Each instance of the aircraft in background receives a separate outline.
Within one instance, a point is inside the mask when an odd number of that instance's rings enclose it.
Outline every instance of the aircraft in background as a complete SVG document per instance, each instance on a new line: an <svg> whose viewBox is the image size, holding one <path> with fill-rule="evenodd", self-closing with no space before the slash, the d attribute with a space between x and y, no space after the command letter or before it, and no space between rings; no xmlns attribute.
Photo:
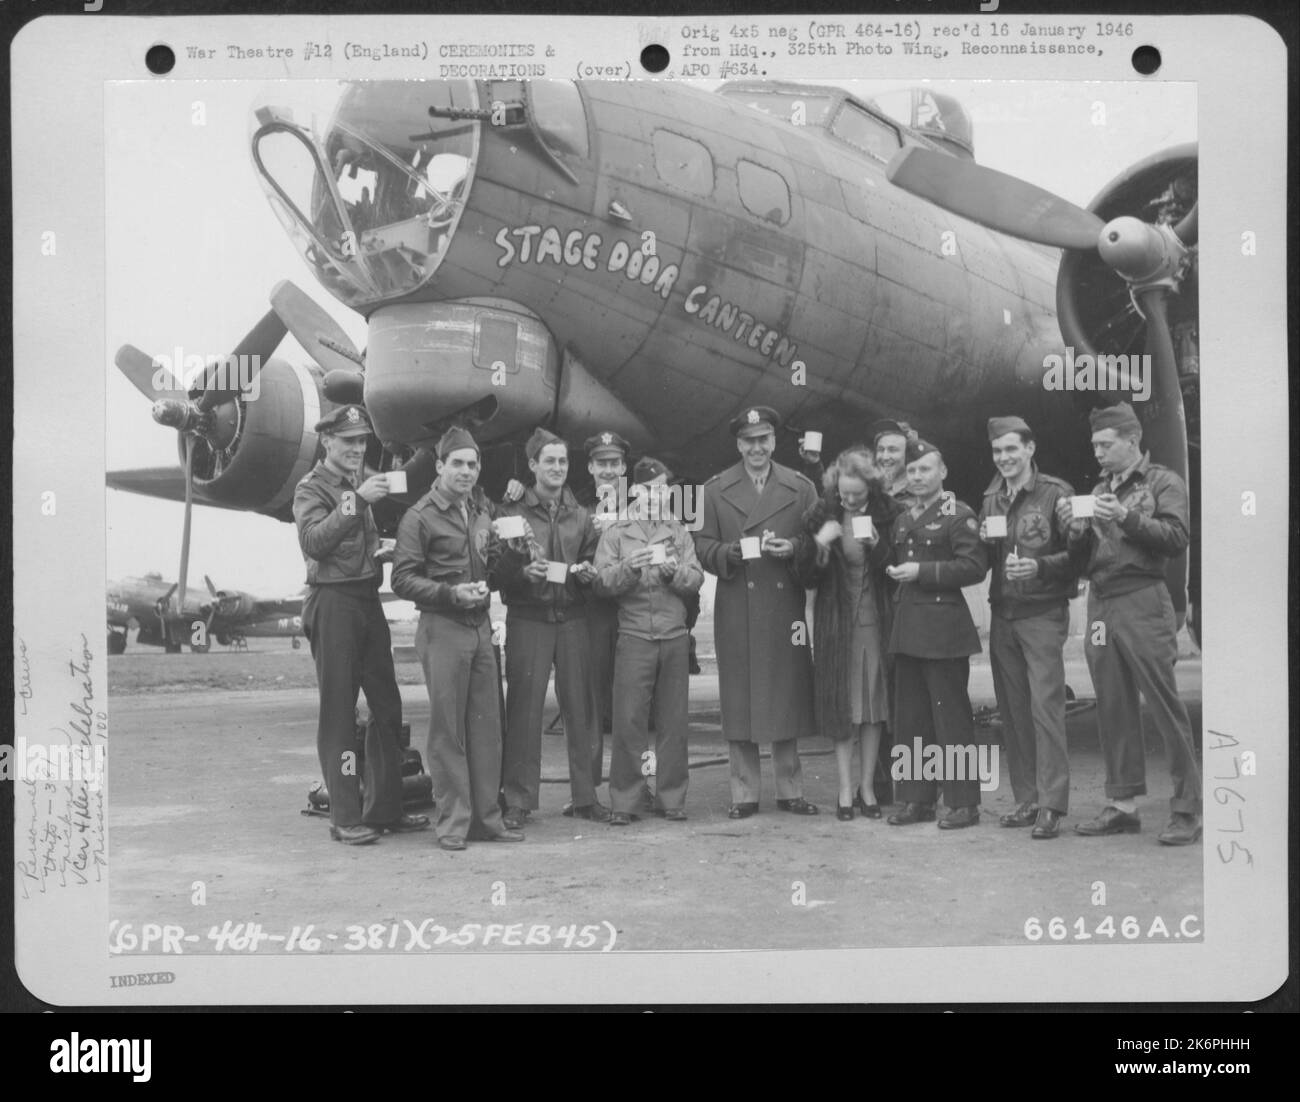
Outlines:
<svg viewBox="0 0 1300 1102"><path fill-rule="evenodd" d="M217 361L189 389L130 344L117 351L116 365L154 404L154 420L177 431L182 467L110 472L109 486L186 502L180 587L184 592L191 502L291 518L292 491L318 455L314 423L337 404L365 401L378 432L366 465L407 470L409 493L375 510L386 535L435 477L431 446L452 423L468 426L484 446L484 485L494 494L519 470L519 441L540 424L575 442L598 430L613 429L697 482L736 460L727 422L745 404L770 404L786 419L777 458L791 462L801 429L821 430L830 452L861 438L867 422L885 416L906 420L943 448L957 496L976 502L991 473L985 419L1016 412L1036 427L1041 466L1083 488L1095 481L1087 412L1133 393L1096 390L1096 358L1148 359L1149 398L1135 402L1153 458L1190 477L1198 508L1197 146L1155 151L1107 184L1086 210L1027 182L977 165L970 116L951 95L911 89L904 123L839 88L776 82L730 83L711 93L673 82L370 82L345 84L323 132L312 131L289 106L265 104L254 109L251 157L268 200L322 288L369 320L364 354L325 311L288 281L276 285L268 311L224 363L255 364L255 381ZM289 331L316 362L300 366L272 356ZM1044 387L1050 356L1069 363L1069 390ZM1169 573L1176 606L1185 606L1185 562Z"/></svg>
<svg viewBox="0 0 1300 1102"><path fill-rule="evenodd" d="M167 583L159 573L149 573L142 577L109 583L107 595L108 654L125 653L128 631L133 623L138 627L137 644L164 647L167 653L180 653L183 644L196 653L207 653L213 640L225 646L245 647L248 637L290 637L295 650L301 646L303 595L279 599L260 599L242 591L218 590L205 575L209 599L187 599L182 612L172 600L179 583Z"/></svg>

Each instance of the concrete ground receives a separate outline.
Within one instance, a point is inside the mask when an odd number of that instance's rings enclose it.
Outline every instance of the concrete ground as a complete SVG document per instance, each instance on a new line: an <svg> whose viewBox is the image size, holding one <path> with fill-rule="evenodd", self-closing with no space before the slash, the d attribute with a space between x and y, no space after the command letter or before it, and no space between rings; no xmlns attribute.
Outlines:
<svg viewBox="0 0 1300 1102"><path fill-rule="evenodd" d="M110 665L109 835L111 860L110 918L138 933L146 922L184 927L186 953L212 952L207 930L215 923L259 923L273 937L310 925L323 953L345 951L357 925L398 929L396 949L406 948L407 922L456 930L464 923L520 924L522 930L594 927L619 950L1024 945L1027 920L1064 919L1069 940L1121 943L1120 920L1131 914L1145 934L1158 916L1172 935L1186 915L1202 926L1202 847L1161 847L1154 838L1166 821L1170 783L1159 747L1148 745L1148 796L1141 800L1142 834L1093 839L1076 836L1069 827L1103 806L1103 776L1093 710L1071 718L1072 804L1062 837L1032 843L1026 830L1000 829L996 817L1013 806L1008 780L984 796L982 824L972 829L940 833L932 823L893 829L881 821L835 821L835 761L825 740L802 742L806 796L823 809L814 819L777 811L766 761L762 812L745 822L728 820L728 774L721 735L716 674L692 677L691 781L684 824L651 819L620 829L561 817L568 794L563 737L543 735L543 796L522 845L473 844L463 853L440 852L430 831L351 848L330 841L326 820L302 815L308 789L319 777L315 750L316 694L308 688L115 695ZM423 750L429 708L422 685L405 684L401 690L415 748ZM1177 673L1197 730L1200 724L1200 660L1180 660ZM977 705L993 702L987 661L974 662L970 694ZM1091 689L1078 655L1069 658L1068 679L1083 696ZM1089 905L1097 881L1106 884L1107 906ZM195 880L206 888L206 907L190 903ZM1107 914L1114 915L1115 933L1095 930ZM261 952L283 951L284 941L267 941Z"/></svg>

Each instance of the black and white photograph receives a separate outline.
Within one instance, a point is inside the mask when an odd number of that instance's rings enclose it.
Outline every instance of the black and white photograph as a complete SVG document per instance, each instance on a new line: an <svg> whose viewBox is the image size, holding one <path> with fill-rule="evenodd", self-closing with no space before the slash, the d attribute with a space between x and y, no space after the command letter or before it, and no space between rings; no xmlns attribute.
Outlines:
<svg viewBox="0 0 1300 1102"><path fill-rule="evenodd" d="M527 36L449 49L430 35L296 34L291 79L204 79L195 50L227 60L232 33L177 35L171 79L108 79L103 86L103 174L86 164L83 185L103 206L102 458L94 439L80 492L102 496L103 549L74 564L103 594L105 627L86 619L68 671L86 684L62 747L22 749L34 825L16 839L16 894L47 898L61 877L96 880L112 963L179 974L198 959L218 1001L301 997L300 962L367 956L412 983L359 996L418 1002L419 957L493 974L520 958L574 961L570 984L522 999L629 1000L585 956L700 954L709 970L776 955L788 971L807 959L866 1002L921 997L916 969L929 968L938 997L972 997L960 971L987 950L1034 949L1072 997L1138 997L1107 954L1140 951L1144 969L1226 934L1211 919L1215 892L1248 897L1258 867L1249 832L1222 832L1286 748L1284 682L1263 691L1277 728L1250 733L1212 717L1208 694L1258 587L1284 583L1285 539L1224 598L1224 519L1266 510L1264 483L1202 483L1246 424L1203 401L1203 378L1241 367L1220 331L1209 338L1201 239L1244 234L1199 212L1207 167L1205 90L1196 79L1017 78L1015 43L1120 46L1095 18L943 38L929 23L798 18L776 36L769 21L672 21L671 80L568 79ZM36 785L61 769L98 842L64 845L53 811L40 837ZM822 76L889 39L921 43L913 76ZM947 78L936 57L963 44L1005 63L1001 79ZM674 956L680 998L709 999L687 958ZM387 59L426 62L424 80L388 77ZM761 1001L820 1001L820 991L760 989ZM1260 432L1285 449L1285 407ZM1285 865L1258 904L1282 899ZM37 564L17 563L15 595Z"/></svg>

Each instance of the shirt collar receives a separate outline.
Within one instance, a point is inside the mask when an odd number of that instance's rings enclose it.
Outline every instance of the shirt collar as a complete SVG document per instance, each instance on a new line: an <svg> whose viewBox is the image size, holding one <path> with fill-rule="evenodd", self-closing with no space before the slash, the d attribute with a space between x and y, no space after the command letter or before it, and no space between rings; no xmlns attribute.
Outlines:
<svg viewBox="0 0 1300 1102"><path fill-rule="evenodd" d="M322 459L317 466L317 473L332 485L336 486L343 485L346 477L336 472Z"/></svg>
<svg viewBox="0 0 1300 1102"><path fill-rule="evenodd" d="M1121 472L1119 476L1108 480L1113 488L1123 484L1136 475L1145 475L1149 469L1150 463L1149 453L1140 453L1139 458L1128 468Z"/></svg>
<svg viewBox="0 0 1300 1102"><path fill-rule="evenodd" d="M1001 494L1009 499L1011 495L1009 487L1004 476L999 471L994 476L985 493L996 492ZM1026 492L1032 492L1036 485L1038 470L1035 463L1031 460L1029 477L1022 489Z"/></svg>

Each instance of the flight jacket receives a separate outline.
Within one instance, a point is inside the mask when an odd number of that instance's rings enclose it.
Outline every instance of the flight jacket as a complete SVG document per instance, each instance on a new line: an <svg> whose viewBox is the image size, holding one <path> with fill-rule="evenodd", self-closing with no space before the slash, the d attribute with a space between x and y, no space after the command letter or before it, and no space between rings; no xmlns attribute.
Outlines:
<svg viewBox="0 0 1300 1102"><path fill-rule="evenodd" d="M378 585L382 578L382 568L375 557L379 547L379 533L369 505L348 480L328 467L322 459L295 487L293 511L301 549L305 559L308 585L322 585L364 581Z"/></svg>
<svg viewBox="0 0 1300 1102"><path fill-rule="evenodd" d="M1033 466L1028 482L1013 498L1008 497L1005 477L996 475L985 492L979 518L981 522L992 516L1006 516L1008 536L987 543L991 568L989 601L994 613L1006 619L1026 618L1058 608L1078 594L1077 575L1068 550L1067 533L1057 518L1056 505L1059 498L1073 496L1073 488L1065 481L1043 473ZM1011 582L1005 578L1003 567L1007 555L1013 551L1021 558L1034 558L1038 564L1038 576Z"/></svg>
<svg viewBox="0 0 1300 1102"><path fill-rule="evenodd" d="M1092 589L1101 597L1116 597L1166 580L1168 560L1184 551L1189 544L1189 506L1187 488L1182 478L1173 471L1152 461L1145 453L1115 493L1129 511L1122 525L1094 518L1081 535L1071 537L1069 545L1071 559L1078 571L1089 579ZM1093 495L1111 492L1109 477L1102 480L1093 488Z"/></svg>
<svg viewBox="0 0 1300 1102"><path fill-rule="evenodd" d="M414 602L420 611L438 614L471 626L481 623L488 615L488 607L464 608L453 602L452 587L458 584L488 580L491 567L491 507L484 496L474 493L465 499L468 515L468 527L462 518L458 506L445 496L436 482L429 491L405 513L399 525L390 586L397 596Z"/></svg>
<svg viewBox="0 0 1300 1102"><path fill-rule="evenodd" d="M502 544L493 575L508 610L508 617L550 622L557 622L585 616L590 584L577 582L571 573L565 583L529 580L522 571L532 558L520 545L522 541L512 540ZM593 561L600 538L588 510L580 504L568 486L561 490L554 524L547 505L530 486L518 502L499 506L495 512L498 518L514 515L523 517L531 527L537 548L545 559L573 564Z"/></svg>
<svg viewBox="0 0 1300 1102"><path fill-rule="evenodd" d="M691 535L677 518L669 516L656 519L630 517L615 522L603 534L596 555L597 576L594 585L598 596L618 599L619 632L650 641L669 640L687 634L685 599L697 592L704 581L703 570L698 560ZM678 566L670 579L665 579L660 566L648 566L634 572L624 561L635 552L656 543L664 544L670 557L676 557Z"/></svg>

